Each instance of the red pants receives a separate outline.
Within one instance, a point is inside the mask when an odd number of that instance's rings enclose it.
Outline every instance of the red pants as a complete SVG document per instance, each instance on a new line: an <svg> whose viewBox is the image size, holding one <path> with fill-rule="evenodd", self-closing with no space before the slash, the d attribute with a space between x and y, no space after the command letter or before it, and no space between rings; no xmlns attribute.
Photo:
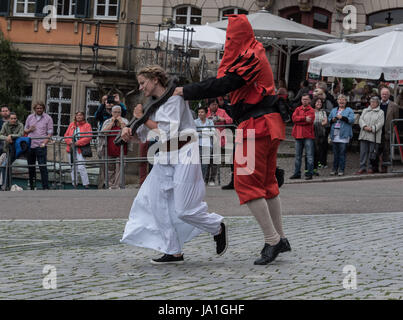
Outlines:
<svg viewBox="0 0 403 320"><path fill-rule="evenodd" d="M279 195L279 189L275 174L277 162L277 151L280 143L279 139L271 140L271 136L266 136L251 140L243 139L243 144L236 144L234 163L234 186L239 198L241 205L252 200L261 198L270 199ZM255 149L254 162L249 160L245 163L241 164L239 163L240 159L236 154L241 152L244 154L238 154L246 158L247 152L247 143L255 143ZM241 174L247 172L250 174Z"/></svg>

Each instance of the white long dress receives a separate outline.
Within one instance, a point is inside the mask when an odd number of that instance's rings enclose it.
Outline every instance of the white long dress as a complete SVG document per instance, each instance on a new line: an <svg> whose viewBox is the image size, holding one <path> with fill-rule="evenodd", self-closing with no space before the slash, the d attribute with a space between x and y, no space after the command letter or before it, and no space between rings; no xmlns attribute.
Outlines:
<svg viewBox="0 0 403 320"><path fill-rule="evenodd" d="M190 240L204 231L216 236L220 231L220 225L223 217L214 213L208 213L207 204L203 201L205 196L205 185L202 177L196 128L191 112L181 96L173 96L149 118L158 123L158 129L163 134L159 137L161 142L186 134L195 136L196 140L185 145L179 151L161 152L154 157L155 162L151 171L142 185L133 203L121 242L133 245L153 249L168 254L181 254L184 243ZM144 143L150 130L144 125L137 130L137 134Z"/></svg>

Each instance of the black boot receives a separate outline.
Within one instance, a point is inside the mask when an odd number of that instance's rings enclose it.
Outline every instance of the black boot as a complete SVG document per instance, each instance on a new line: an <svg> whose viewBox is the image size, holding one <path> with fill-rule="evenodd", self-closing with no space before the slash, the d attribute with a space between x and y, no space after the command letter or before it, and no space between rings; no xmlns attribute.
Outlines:
<svg viewBox="0 0 403 320"><path fill-rule="evenodd" d="M234 176L232 171L232 173L231 180L229 184L225 186L222 186L222 190L230 190L234 189Z"/></svg>
<svg viewBox="0 0 403 320"><path fill-rule="evenodd" d="M277 256L281 251L282 248L282 244L281 239L277 244L272 246L266 243L265 243L264 247L261 252L261 257L254 262L255 265L266 265L271 262L274 261Z"/></svg>

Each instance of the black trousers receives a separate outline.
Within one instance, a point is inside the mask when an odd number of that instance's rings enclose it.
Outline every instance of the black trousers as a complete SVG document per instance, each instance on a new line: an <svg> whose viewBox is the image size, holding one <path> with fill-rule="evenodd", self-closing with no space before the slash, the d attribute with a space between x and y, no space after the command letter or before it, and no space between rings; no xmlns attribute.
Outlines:
<svg viewBox="0 0 403 320"><path fill-rule="evenodd" d="M37 160L39 165L45 165L47 162L47 147L38 147L36 148L31 148L27 155L28 166L29 165L35 165ZM48 176L48 171L46 166L39 166L41 176L42 188L45 189L49 189ZM33 167L29 167L29 179L31 188L35 187L36 173L36 167L32 166Z"/></svg>

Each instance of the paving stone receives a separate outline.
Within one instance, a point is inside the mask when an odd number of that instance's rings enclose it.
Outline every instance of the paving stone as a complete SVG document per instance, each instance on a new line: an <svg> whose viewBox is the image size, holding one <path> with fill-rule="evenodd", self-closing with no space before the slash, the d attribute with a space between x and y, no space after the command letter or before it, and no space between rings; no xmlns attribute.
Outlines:
<svg viewBox="0 0 403 320"><path fill-rule="evenodd" d="M252 263L259 255L262 245L262 233L253 217L225 217L230 231L228 252L222 257L214 256L214 244L210 235L202 234L185 245L185 263L181 265L154 266L149 263L150 259L160 254L151 250L124 245L119 242L126 220L44 221L0 221L0 299L143 299L147 300L164 299L324 299L402 299L403 293L402 261L403 253L403 213L369 214L291 216L284 216L284 228L293 250L282 254L272 263L266 266L256 266ZM353 265L357 272L357 290L347 290L343 288L343 280L347 275L342 272L345 265ZM57 289L43 289L43 280L50 274L43 274L44 265L55 266L57 274Z"/></svg>

